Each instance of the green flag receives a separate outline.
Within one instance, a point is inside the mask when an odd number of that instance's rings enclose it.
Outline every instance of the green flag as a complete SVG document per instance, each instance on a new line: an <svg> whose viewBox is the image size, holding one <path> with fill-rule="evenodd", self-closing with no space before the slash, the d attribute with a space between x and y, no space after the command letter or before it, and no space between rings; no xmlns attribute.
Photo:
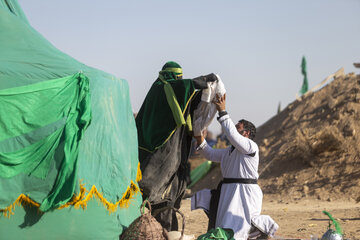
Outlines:
<svg viewBox="0 0 360 240"><path fill-rule="evenodd" d="M331 221L332 222L329 222L328 230L329 228L330 230L331 225L334 225L336 230L335 232L341 235L343 234L343 232L340 225L333 217L329 212L325 211L322 212L329 217Z"/></svg>
<svg viewBox="0 0 360 240"><path fill-rule="evenodd" d="M308 83L306 67L306 61L305 56L303 56L301 66L301 71L304 77L303 82L303 84L300 91L299 92L301 95L305 94L308 90Z"/></svg>

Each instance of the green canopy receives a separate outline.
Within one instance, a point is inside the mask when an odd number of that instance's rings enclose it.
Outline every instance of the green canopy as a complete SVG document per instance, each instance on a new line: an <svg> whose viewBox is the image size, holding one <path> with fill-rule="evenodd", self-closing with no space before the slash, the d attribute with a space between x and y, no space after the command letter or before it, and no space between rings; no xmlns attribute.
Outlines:
<svg viewBox="0 0 360 240"><path fill-rule="evenodd" d="M139 209L142 199L137 183L141 176L138 166L138 148L136 128L131 106L127 81L82 64L57 49L31 27L16 0L0 0L0 193L0 239L117 239L122 230L140 215Z"/></svg>

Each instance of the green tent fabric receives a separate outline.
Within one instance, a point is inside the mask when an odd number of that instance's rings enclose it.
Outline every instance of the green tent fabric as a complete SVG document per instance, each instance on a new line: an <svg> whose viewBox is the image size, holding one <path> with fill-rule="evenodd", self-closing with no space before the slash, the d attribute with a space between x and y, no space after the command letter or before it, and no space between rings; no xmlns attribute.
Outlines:
<svg viewBox="0 0 360 240"><path fill-rule="evenodd" d="M0 2L0 9L5 9L3 10L9 11L13 14L15 15L20 19L27 24L29 24L29 23L25 15L17 1L11 0L3 0L1 1Z"/></svg>
<svg viewBox="0 0 360 240"><path fill-rule="evenodd" d="M49 171L50 165L61 138L63 138L64 145L63 149L64 153L64 157L61 162L58 176L51 192L43 201L40 207L40 211L46 211L60 206L66 203L72 198L75 188L76 183L75 174L77 167L78 146L84 131L90 123L91 117L89 86L88 79L81 74L77 74L72 76L14 88L0 90L0 132L2 133L0 137L0 145L2 149L0 153L0 177L5 178L10 178L22 173L45 179ZM60 121L64 124L58 124L57 128L46 128L49 124L52 126ZM42 134L37 131L40 127ZM37 134L37 138L31 137Z"/></svg>
<svg viewBox="0 0 360 240"><path fill-rule="evenodd" d="M177 102L178 106L184 115L190 101L196 93L193 81L191 79L175 80L175 77L165 76L164 80L158 79L154 82L145 99L144 102L137 115L137 119L141 119L141 121L136 121L138 132L138 138L139 148L148 152L152 152L163 145L172 135L179 125L174 116L174 111L171 106L171 102L167 99L171 97L165 91L164 86L172 86L172 90ZM167 85L163 81L166 80Z"/></svg>
<svg viewBox="0 0 360 240"><path fill-rule="evenodd" d="M142 199L137 183L140 177L138 169L138 149L136 128L129 96L129 89L126 81L99 70L86 66L58 50L29 25L27 20L16 0L0 0L0 147L0 239L43 239L47 233L46 239L73 239L77 236L88 239L117 239L125 227L140 215L139 209ZM45 212L38 212L38 207ZM77 209L82 206L85 210ZM7 219L4 215L11 215Z"/></svg>

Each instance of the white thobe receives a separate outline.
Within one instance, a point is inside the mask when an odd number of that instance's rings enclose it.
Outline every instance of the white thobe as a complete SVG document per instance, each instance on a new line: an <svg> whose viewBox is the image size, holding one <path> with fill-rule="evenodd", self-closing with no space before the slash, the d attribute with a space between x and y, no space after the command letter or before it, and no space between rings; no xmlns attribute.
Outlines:
<svg viewBox="0 0 360 240"><path fill-rule="evenodd" d="M231 147L224 149L213 149L207 145L206 140L197 148L202 151L205 157L210 160L216 162L220 162L222 174L224 178L235 178L258 179L259 151L257 144L250 139L242 136L237 130L229 115L225 115L218 119L229 141L235 148L231 153ZM257 184L249 184L231 183L222 185L217 214L216 223L215 227L230 228L235 232L234 239L247 239L248 233L251 227L251 219L255 216L260 215L261 211L263 194L260 188ZM248 155L255 153L253 156Z"/></svg>

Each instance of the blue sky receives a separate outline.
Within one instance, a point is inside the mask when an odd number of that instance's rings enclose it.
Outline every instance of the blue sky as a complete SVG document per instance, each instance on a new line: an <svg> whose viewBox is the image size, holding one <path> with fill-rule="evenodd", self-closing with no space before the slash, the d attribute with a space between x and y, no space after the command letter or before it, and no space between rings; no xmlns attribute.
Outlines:
<svg viewBox="0 0 360 240"><path fill-rule="evenodd" d="M227 109L234 121L244 117L259 126L276 114L279 101L282 109L295 100L295 96L302 84L302 77L300 67L302 55L307 59L309 86L311 88L328 76L344 66L346 73L353 72L359 73L360 69L354 69L353 62L360 62L360 0L302 0L254 1L226 0L221 1L209 0L157 1L140 1L106 0L102 1L68 0L42 0L32 1L18 0L31 25L59 49L85 64L113 74L128 81L133 111L138 111L146 94L162 66L168 60L177 61L183 68L185 78L191 78L213 72L220 75L227 90ZM216 133L220 131L217 122L209 128Z"/></svg>

